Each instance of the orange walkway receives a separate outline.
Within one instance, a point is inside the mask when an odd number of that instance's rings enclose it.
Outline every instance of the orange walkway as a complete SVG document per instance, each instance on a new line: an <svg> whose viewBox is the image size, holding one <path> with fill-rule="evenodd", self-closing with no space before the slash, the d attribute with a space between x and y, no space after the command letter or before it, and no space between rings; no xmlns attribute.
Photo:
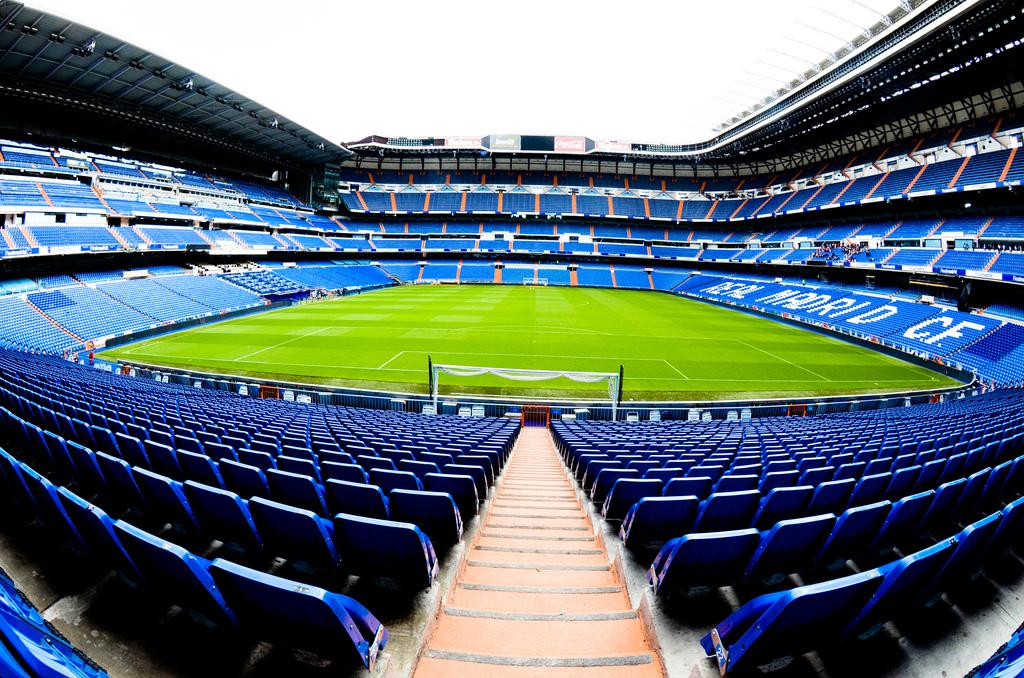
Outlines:
<svg viewBox="0 0 1024 678"><path fill-rule="evenodd" d="M652 650L640 618L632 608L623 585L578 498L546 428L526 428L520 436L481 527L467 554L449 600L444 605L415 672L416 678L476 676L615 677L662 676L660 661Z"/></svg>

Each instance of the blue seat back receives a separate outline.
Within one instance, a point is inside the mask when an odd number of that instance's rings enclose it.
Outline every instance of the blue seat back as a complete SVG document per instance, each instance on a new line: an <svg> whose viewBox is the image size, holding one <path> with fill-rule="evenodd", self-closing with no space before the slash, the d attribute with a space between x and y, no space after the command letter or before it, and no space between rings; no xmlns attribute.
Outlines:
<svg viewBox="0 0 1024 678"><path fill-rule="evenodd" d="M427 535L436 548L449 547L459 542L463 533L463 525L458 508L448 493L395 489L388 496L391 519L414 524Z"/></svg>
<svg viewBox="0 0 1024 678"><path fill-rule="evenodd" d="M380 487L376 485L357 483L332 479L326 482L325 489L328 506L332 515L336 513L345 513L375 518L388 519L390 515L389 501Z"/></svg>
<svg viewBox="0 0 1024 678"><path fill-rule="evenodd" d="M347 567L359 574L373 578L385 577L415 588L428 588L436 577L438 565L435 553L429 539L414 524L388 520L369 518L340 513L334 516L334 530L337 546Z"/></svg>
<svg viewBox="0 0 1024 678"><path fill-rule="evenodd" d="M244 548L256 551L262 550L263 543L248 508L248 503L232 492L190 480L184 483L184 490L204 535L221 541L237 543Z"/></svg>
<svg viewBox="0 0 1024 678"><path fill-rule="evenodd" d="M263 538L266 550L270 553L329 569L336 567L340 561L334 542L330 522L311 511L265 499L256 497L249 500L249 509L258 531Z"/></svg>
<svg viewBox="0 0 1024 678"><path fill-rule="evenodd" d="M230 627L237 626L237 620L232 610L228 607L208 570L208 561L192 554L179 546L154 536L119 519L114 525L115 532L149 588L179 604L203 615L212 621Z"/></svg>
<svg viewBox="0 0 1024 678"><path fill-rule="evenodd" d="M365 667L373 671L378 653L387 644L388 631L367 609L351 598L308 585L297 586L293 581L247 568L222 559L216 559L209 566L210 573L238 618L243 629L256 637L287 646L309 650L327 656L336 657L354 653Z"/></svg>

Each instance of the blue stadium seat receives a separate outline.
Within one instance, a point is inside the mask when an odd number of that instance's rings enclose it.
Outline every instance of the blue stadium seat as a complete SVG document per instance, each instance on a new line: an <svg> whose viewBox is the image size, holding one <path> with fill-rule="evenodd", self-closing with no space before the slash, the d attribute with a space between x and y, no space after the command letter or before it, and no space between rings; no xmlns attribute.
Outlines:
<svg viewBox="0 0 1024 678"><path fill-rule="evenodd" d="M823 483L816 487L813 495L807 506L806 511L811 514L830 513L841 513L848 505L850 496L857 483L854 479L831 480Z"/></svg>
<svg viewBox="0 0 1024 678"><path fill-rule="evenodd" d="M431 542L414 524L395 521L361 517L343 513L334 516L334 529L337 546L347 567L362 576L373 578L384 577L415 588L429 588L437 574L438 564Z"/></svg>
<svg viewBox="0 0 1024 678"><path fill-rule="evenodd" d="M615 482L621 479L628 478L640 479L641 475L639 471L635 469L628 469L620 467L611 467L602 469L597 473L590 494L595 505L602 506L604 501Z"/></svg>
<svg viewBox="0 0 1024 678"><path fill-rule="evenodd" d="M857 482L851 494L847 505L851 507L874 503L884 498L884 493L890 482L891 476L888 472L862 476Z"/></svg>
<svg viewBox="0 0 1024 678"><path fill-rule="evenodd" d="M106 488L106 482L93 451L73 441L67 441L66 448L74 469L76 482L93 492L102 493Z"/></svg>
<svg viewBox="0 0 1024 678"><path fill-rule="evenodd" d="M149 469L152 468L148 455L141 440L134 436L129 436L122 433L118 433L114 435L117 441L121 458L131 465L136 467Z"/></svg>
<svg viewBox="0 0 1024 678"><path fill-rule="evenodd" d="M620 531L620 536L628 548L641 550L660 549L668 540L686 533L691 529L699 512L700 502L696 496L664 496L644 498L635 503L624 518Z"/></svg>
<svg viewBox="0 0 1024 678"><path fill-rule="evenodd" d="M815 560L818 565L828 566L845 561L857 553L866 550L880 530L891 509L892 504L887 499L876 503L850 508L837 518L836 523Z"/></svg>
<svg viewBox="0 0 1024 678"><path fill-rule="evenodd" d="M184 483L184 490L202 531L206 536L222 541L235 543L246 549L260 551L263 547L263 542L248 508L248 503L232 492L190 480Z"/></svg>
<svg viewBox="0 0 1024 678"><path fill-rule="evenodd" d="M156 473L174 480L182 480L184 475L177 458L177 452L172 446L155 442L151 440L146 440L144 444L150 463L150 468Z"/></svg>
<svg viewBox="0 0 1024 678"><path fill-rule="evenodd" d="M178 460L181 465L184 477L206 485L220 488L224 488L224 481L220 473L217 463L208 456L190 452L178 451Z"/></svg>
<svg viewBox="0 0 1024 678"><path fill-rule="evenodd" d="M332 569L339 565L340 560L335 546L330 522L313 512L258 497L249 500L249 509L259 534L263 537L265 547L268 553L307 563L319 568Z"/></svg>
<svg viewBox="0 0 1024 678"><path fill-rule="evenodd" d="M750 526L761 501L761 495L756 489L747 491L722 493L713 494L703 502L694 530L698 532L711 532L742 529Z"/></svg>
<svg viewBox="0 0 1024 678"><path fill-rule="evenodd" d="M350 463L342 463L327 461L323 461L320 467L325 483L329 480L337 480L365 484L369 483L369 477L365 470L359 465Z"/></svg>
<svg viewBox="0 0 1024 678"><path fill-rule="evenodd" d="M746 569L745 578L751 580L768 579L778 575L785 575L811 563L835 524L835 516L831 514L778 521L773 527L762 534L759 544Z"/></svg>
<svg viewBox="0 0 1024 678"><path fill-rule="evenodd" d="M893 503L890 512L882 526L879 530L872 544L872 548L880 548L903 542L909 537L915 534L918 526L932 503L935 493L934 489L907 496Z"/></svg>
<svg viewBox="0 0 1024 678"><path fill-rule="evenodd" d="M379 486L386 496L394 489L421 490L423 489L422 483L418 477L410 471L403 471L380 469L370 469L369 475L371 484ZM363 515L361 512L357 515Z"/></svg>
<svg viewBox="0 0 1024 678"><path fill-rule="evenodd" d="M725 474L718 480L713 489L713 493L734 492L752 490L757 490L760 483L760 476L756 474Z"/></svg>
<svg viewBox="0 0 1024 678"><path fill-rule="evenodd" d="M407 471L412 473L422 480L427 473L439 473L440 469L437 465L431 462L411 460L403 460L398 461L398 468L402 471Z"/></svg>
<svg viewBox="0 0 1024 678"><path fill-rule="evenodd" d="M814 492L814 488L809 486L798 486L794 487L781 487L774 489L762 499L753 521L753 526L758 529L767 529L781 520L798 517L803 514Z"/></svg>
<svg viewBox="0 0 1024 678"><path fill-rule="evenodd" d="M386 519L390 517L389 501L380 487L375 485L330 479L326 482L325 487L328 507L332 515L336 513L345 513L374 518Z"/></svg>
<svg viewBox="0 0 1024 678"><path fill-rule="evenodd" d="M463 523L458 509L452 497L448 493L396 489L389 494L390 519L414 524L430 538L432 544L439 548L446 548L460 542L463 532Z"/></svg>
<svg viewBox="0 0 1024 678"><path fill-rule="evenodd" d="M99 562L119 571L135 581L141 581L141 576L131 558L125 550L114 528L114 521L101 509L83 499L66 488L62 487L58 489L58 496L72 524L78 533L89 554Z"/></svg>
<svg viewBox="0 0 1024 678"><path fill-rule="evenodd" d="M198 532L198 524L184 493L182 483L146 469L134 469L134 475L136 482L143 493L146 506L162 520L173 524L188 532Z"/></svg>
<svg viewBox="0 0 1024 678"><path fill-rule="evenodd" d="M209 561L190 553L181 547L154 536L120 520L114 523L115 532L142 576L142 582L154 592L204 616L211 621L232 628L237 626L237 619L234 613L227 605L209 573Z"/></svg>
<svg viewBox="0 0 1024 678"><path fill-rule="evenodd" d="M946 539L930 547L907 556L885 566L879 570L884 579L876 592L844 629L844 636L855 633L863 637L871 635L890 619L913 610L923 597L927 587L948 561L956 546L956 539Z"/></svg>
<svg viewBox="0 0 1024 678"><path fill-rule="evenodd" d="M928 585L924 593L925 603L934 603L943 591L962 586L973 577L991 539L998 529L1002 516L1002 512L996 512L968 525L955 537L956 543L954 551L942 568Z"/></svg>
<svg viewBox="0 0 1024 678"><path fill-rule="evenodd" d="M747 564L759 544L760 534L757 530L749 529L688 534L668 540L658 553L648 572L648 580L658 594L698 587L730 585L742 578Z"/></svg>
<svg viewBox="0 0 1024 678"><path fill-rule="evenodd" d="M272 498L279 502L292 505L312 511L323 517L329 516L322 488L314 479L308 476L275 469L271 469L265 472L270 488Z"/></svg>
<svg viewBox="0 0 1024 678"><path fill-rule="evenodd" d="M86 546L75 528L58 496L57 488L47 479L25 464L20 464L20 470L24 483L35 504L36 514L45 529L65 539L72 539L78 549L85 550Z"/></svg>
<svg viewBox="0 0 1024 678"><path fill-rule="evenodd" d="M936 530L940 533L947 533L953 511L966 485L966 478L961 478L957 480L944 483L937 488L931 504L920 522L919 529L926 531Z"/></svg>
<svg viewBox="0 0 1024 678"><path fill-rule="evenodd" d="M236 493L243 498L259 497L270 498L270 490L264 472L257 467L225 459L219 463L219 469L225 482L225 488Z"/></svg>
<svg viewBox="0 0 1024 678"><path fill-rule="evenodd" d="M360 454L355 457L358 464L368 471L374 468L392 470L398 470L394 462L390 459L383 457L376 456L368 454Z"/></svg>
<svg viewBox="0 0 1024 678"><path fill-rule="evenodd" d="M305 585L298 586L292 581L254 570L217 558L209 565L209 571L224 597L235 613L243 631L256 637L274 643L307 650L333 657L354 651L364 666L373 672L378 654L387 645L388 631L368 610L353 599L316 587Z"/></svg>
<svg viewBox="0 0 1024 678"><path fill-rule="evenodd" d="M476 488L478 498L481 502L486 497L488 490L488 486L487 471L482 467L478 465L473 465L453 463L454 464L445 464L441 469L444 474L469 476L473 478Z"/></svg>
<svg viewBox="0 0 1024 678"><path fill-rule="evenodd" d="M849 621L879 588L883 576L876 570L869 571L826 582L805 586L782 592L765 594L747 603L716 626L711 633L700 640L708 657L717 657L722 674L745 665L760 665L777 658L804 653L836 639Z"/></svg>
<svg viewBox="0 0 1024 678"><path fill-rule="evenodd" d="M306 476L313 479L317 483L321 482L319 469L316 463L309 459L292 457L281 454L276 459L276 469L279 471ZM268 475L268 480L273 488L273 482Z"/></svg>
<svg viewBox="0 0 1024 678"><path fill-rule="evenodd" d="M143 495L135 479L132 467L125 461L100 452L96 454L96 459L106 481L107 488L103 498L121 510L133 508L140 509L145 506Z"/></svg>
<svg viewBox="0 0 1024 678"><path fill-rule="evenodd" d="M624 478L617 481L612 487L606 499L602 508L605 519L612 522L618 522L624 519L626 515L635 503L645 497L659 497L663 489L661 480L634 478Z"/></svg>
<svg viewBox="0 0 1024 678"><path fill-rule="evenodd" d="M1008 504L1000 511L1001 517L998 528L992 536L986 548L983 558L987 561L994 557L1000 556L1004 551L1012 546L1021 539L1020 527L1024 517L1024 496Z"/></svg>
<svg viewBox="0 0 1024 678"><path fill-rule="evenodd" d="M427 491L446 493L450 495L455 502L464 523L476 515L479 504L475 483L471 476L446 474L445 473L437 474L429 473L424 478L424 486Z"/></svg>
<svg viewBox="0 0 1024 678"><path fill-rule="evenodd" d="M241 448L237 450L238 462L256 467L265 472L266 471L277 468L277 463L274 454L266 451L250 449L251 448Z"/></svg>
<svg viewBox="0 0 1024 678"><path fill-rule="evenodd" d="M667 482L665 486L663 494L666 496L693 496L702 500L707 498L711 493L713 482L711 478L700 476L698 477L677 477Z"/></svg>

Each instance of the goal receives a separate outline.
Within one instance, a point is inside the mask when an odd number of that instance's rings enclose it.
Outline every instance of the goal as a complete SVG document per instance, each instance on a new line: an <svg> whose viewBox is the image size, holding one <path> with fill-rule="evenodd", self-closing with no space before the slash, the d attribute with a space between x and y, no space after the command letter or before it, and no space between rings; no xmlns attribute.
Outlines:
<svg viewBox="0 0 1024 678"><path fill-rule="evenodd" d="M433 363L428 356L429 387L435 411L438 405L441 376L446 375L461 377L471 377L490 375L516 382L538 382L564 378L581 383L597 383L606 382L608 397L611 403L613 421L617 419L617 413L621 400L624 371L621 365L618 372L599 372L522 369Z"/></svg>
<svg viewBox="0 0 1024 678"><path fill-rule="evenodd" d="M527 278L522 281L523 286L548 286L548 278L539 278L535 279L531 278Z"/></svg>

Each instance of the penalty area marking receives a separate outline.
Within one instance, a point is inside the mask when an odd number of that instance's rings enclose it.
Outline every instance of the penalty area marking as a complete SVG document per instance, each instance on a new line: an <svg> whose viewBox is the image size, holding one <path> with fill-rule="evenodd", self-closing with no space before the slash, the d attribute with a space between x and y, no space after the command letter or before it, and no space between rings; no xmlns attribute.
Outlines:
<svg viewBox="0 0 1024 678"><path fill-rule="evenodd" d="M389 359L377 367L375 368L366 368L369 369L375 369L382 370L386 368L389 364L403 355L408 352L404 350L399 352L394 355Z"/></svg>
<svg viewBox="0 0 1024 678"><path fill-rule="evenodd" d="M827 377L796 363L781 357L767 350L754 345L742 340L734 339L736 341L750 348L761 352L780 361L781 361L815 376L822 380L829 382L833 382L834 380Z"/></svg>
<svg viewBox="0 0 1024 678"><path fill-rule="evenodd" d="M243 362L252 357L259 354L288 344L320 333L332 328L328 326L326 326L304 333L301 335L287 339L276 344L271 345L232 359L231 362Z"/></svg>
<svg viewBox="0 0 1024 678"><path fill-rule="evenodd" d="M690 381L690 378L680 370L672 363L665 359L661 359L666 365L682 377L685 381Z"/></svg>

